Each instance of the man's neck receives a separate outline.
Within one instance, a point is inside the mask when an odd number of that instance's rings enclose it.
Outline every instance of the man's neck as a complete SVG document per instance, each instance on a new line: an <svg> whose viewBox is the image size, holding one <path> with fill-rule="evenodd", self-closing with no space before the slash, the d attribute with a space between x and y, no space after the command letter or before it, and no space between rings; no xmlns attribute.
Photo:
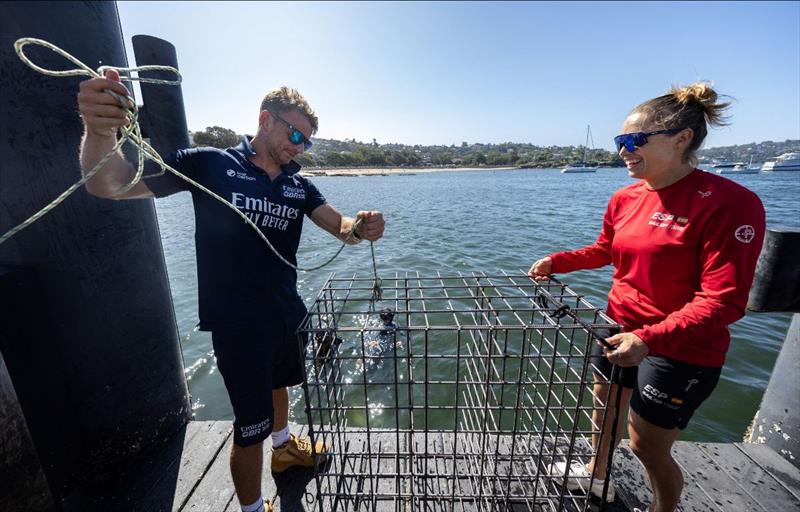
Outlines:
<svg viewBox="0 0 800 512"><path fill-rule="evenodd" d="M274 179L281 174L282 171L280 165L272 159L264 146L258 138L254 138L251 142L251 146L255 153L248 156L249 161L264 171L270 179Z"/></svg>

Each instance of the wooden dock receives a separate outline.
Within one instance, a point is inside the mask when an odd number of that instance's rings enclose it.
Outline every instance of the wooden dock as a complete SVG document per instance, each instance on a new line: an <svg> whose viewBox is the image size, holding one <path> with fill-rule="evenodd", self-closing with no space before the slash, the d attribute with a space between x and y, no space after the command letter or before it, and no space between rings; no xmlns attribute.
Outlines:
<svg viewBox="0 0 800 512"><path fill-rule="evenodd" d="M236 512L240 510L234 491L228 467L228 457L233 438L231 423L226 421L193 421L168 442L143 456L134 464L130 464L112 479L85 486L73 492L63 504L67 512L111 511L142 512L169 511ZM800 511L800 471L767 446L741 443L710 443L676 442L673 453L684 474L686 484L678 511ZM265 470L265 497L274 500L276 510L288 511L313 510L314 483L312 470L294 469L273 477ZM615 481L617 488L617 499L607 510L614 512L626 512L636 507L645 508L652 498L645 482L643 470L624 442L615 456Z"/></svg>

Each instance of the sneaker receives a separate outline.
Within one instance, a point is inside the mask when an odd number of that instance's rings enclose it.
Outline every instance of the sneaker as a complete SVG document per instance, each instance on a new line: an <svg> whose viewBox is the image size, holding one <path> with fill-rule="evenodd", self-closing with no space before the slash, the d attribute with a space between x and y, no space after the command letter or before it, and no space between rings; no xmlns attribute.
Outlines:
<svg viewBox="0 0 800 512"><path fill-rule="evenodd" d="M300 438L290 433L290 438L288 442L281 446L273 449L271 460L271 470L276 473L280 473L293 466L314 467L314 459L312 456L311 444L309 438ZM326 460L328 449L322 441L318 441L315 446L315 452L318 458L317 460L318 464L322 464Z"/></svg>
<svg viewBox="0 0 800 512"><path fill-rule="evenodd" d="M566 483L567 489L573 491L586 491L590 476L587 466L583 464L574 463L570 465L569 476ZM557 477L554 483L560 485L567 469L566 462L555 462L552 468L553 477ZM601 499L605 482L606 481L595 478L592 484L591 493L595 496ZM613 502L615 498L615 488L612 480L610 481L606 498L607 503Z"/></svg>

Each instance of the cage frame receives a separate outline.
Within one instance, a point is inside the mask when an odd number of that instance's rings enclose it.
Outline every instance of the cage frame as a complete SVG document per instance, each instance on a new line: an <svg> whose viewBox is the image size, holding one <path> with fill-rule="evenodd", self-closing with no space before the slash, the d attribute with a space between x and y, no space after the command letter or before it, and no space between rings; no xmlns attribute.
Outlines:
<svg viewBox="0 0 800 512"><path fill-rule="evenodd" d="M537 497L541 478L550 478L560 441L556 435L547 474L539 474L539 467L544 450L548 418L551 413L552 377L548 387L543 417L539 414L544 423L538 453L537 471L524 482L518 478L520 488L534 481L533 494L512 495L512 470L515 464L516 434L523 386L529 383L520 378L515 382L500 381L502 394L507 384L517 385L513 431L487 431L487 418L494 420L489 400L485 400L482 430L461 429L464 434L479 435L482 443L477 474L457 474L459 430L459 386L477 385L481 382L460 382L461 362L470 356L461 354L461 333L467 331L475 344L475 331L485 332L488 341L498 329L506 332L506 343L509 331L522 331L523 349L519 356L521 366L525 357L526 332L538 332L545 340L543 328L553 331L558 339L565 329L580 330L586 334L587 340L581 352L582 363L578 382L561 381L561 405L569 384L577 384L577 397L573 396L575 409L565 457L568 467L578 451L577 440L579 433L585 442L587 433L578 429L578 414L582 408L590 411L588 417L593 429L588 435L599 434L598 447L607 436L616 437L619 410L615 406L610 434L606 429L613 386L608 385L605 397L598 397L590 390L593 400L589 407L582 406L588 389L593 385L595 373L605 378L604 384L613 384L618 381L619 368L614 365L611 375L603 375L595 365L589 362L590 343L603 339L596 331L601 328L620 328L611 318L565 284L554 278L544 282L534 281L524 274L489 274L478 272L428 276L408 272L383 279L384 302L404 303L405 309L394 308L399 316L405 315L402 331L406 338L408 380L404 385L408 390L409 428L401 428L397 355L389 356L394 362L395 380L394 384L395 402L395 428L384 431L370 425L370 413L365 414L363 427L348 427L346 417L349 409L340 407L327 411L329 422L336 415L336 432L327 432L322 423L323 408L321 403L319 369L333 363L329 352L338 350L338 333L358 334L362 351L360 358L366 367L364 333L377 331L368 324L368 315L362 325L339 325L348 303L369 303L367 314L377 313L372 293L375 283L372 278L354 274L350 277L339 277L332 272L321 288L298 331L298 342L304 349L307 342L309 350L300 350L304 377L302 383L308 432L311 439L312 455L317 463L316 442L334 440L337 447L348 446L345 437L363 433L367 435L366 452L367 468L361 467L362 475L353 488L342 491L344 472L329 474L326 466L314 467L315 499L320 512L326 510L323 503L331 501L331 510L390 510L385 501L393 501L395 510L414 510L419 505L426 510L432 501L434 508L454 512L459 510L590 510L593 506L592 494L588 492L595 480L593 475L588 476L580 496L566 490L567 479L574 478L569 469L560 477L550 479L561 492L556 496ZM446 332L455 330L458 336L455 378L453 382L436 380L436 384L455 384L455 405L445 407L455 412L456 420L453 426L451 448L452 472L444 477L429 474L428 465L432 456L435 465L437 454L429 454L430 436L445 433L429 427L428 418L433 406L429 403L428 388L430 383L428 359L436 356L428 353L428 333L441 330ZM499 476L484 474L486 442L490 434L496 437L495 451L500 445L501 434L512 438L505 483L505 492L501 495L484 493L484 484L488 478ZM411 360L415 357L409 339L412 333L424 333L423 374L422 382L426 390L421 398L424 423L421 431L414 426L415 408L413 386L418 383L412 374ZM379 435L395 435L394 456L395 474L376 475L373 464L380 464L381 456L378 451L376 462L370 437ZM511 287L523 291L529 288L532 292L512 297L530 302L530 308L513 308L506 296L485 294L485 288ZM504 325L500 320L497 307L491 303L497 298L508 307L500 311L509 312L519 321L517 325ZM428 480L442 479L450 490L449 497L429 492ZM397 487L394 494L376 494L381 478L394 478ZM453 314L455 325L431 325L429 317L433 314ZM462 479L477 480L478 491L464 495L457 493ZM479 315L486 324L461 325L458 313ZM590 419L598 398L605 404L599 427ZM467 310L453 309L452 300L473 300L478 307ZM447 309L429 309L425 307L426 300L446 300L451 307ZM363 411L370 411L368 384L365 369L362 373L364 393ZM320 355L319 334L330 336L328 353ZM487 341L486 376L488 381L492 364L492 343ZM556 340L551 354L550 369L554 371L556 360L565 356L558 352ZM449 296L447 290L469 290L474 286L477 293L464 296ZM425 297L425 289L444 289L444 297ZM332 325L324 327L319 322L316 327L310 326L314 318L332 318ZM326 483L338 474L335 492L324 492ZM614 454L613 442L606 460L610 475ZM423 454L414 453L418 436L422 438ZM415 474L415 459L423 462L422 474ZM401 457L406 457L410 472L401 471ZM421 314L425 325L413 323L414 314ZM580 313L593 315L594 322L583 321ZM328 404L332 399L329 382L325 387ZM546 323L533 324L537 312ZM406 492L401 492L402 482L411 479ZM439 286L422 286L426 281L439 281ZM410 304L420 300L421 311L413 309ZM524 321L519 313L531 314L531 322ZM605 480L603 498L607 495L610 477ZM464 284L446 286L445 281L459 281ZM616 386L616 403L620 399L621 386ZM410 297L409 290L419 291L419 297ZM366 492L364 479L369 478L370 492ZM606 507L606 499L600 499L600 510ZM348 283L346 287L335 287L332 283ZM333 463L338 454L335 450L328 465ZM503 375L508 354L503 354ZM320 424L315 424L315 413L320 414ZM422 479L422 492L418 492L418 479ZM316 405L311 388L317 388ZM496 382L485 382L487 391ZM559 422L566 407L562 406L559 413ZM337 357L340 375L342 357ZM394 298L385 296L386 291L394 293ZM495 469L500 457L496 451ZM332 384L333 393L337 393L336 384ZM400 454L403 446L409 452ZM597 455L591 449L588 457ZM500 323L495 324L490 321L492 317ZM410 286L410 282L417 282L418 286ZM368 471L368 477L363 476L364 469ZM334 297L341 292L345 297ZM502 408L502 397L497 407ZM342 453L343 464L347 457Z"/></svg>

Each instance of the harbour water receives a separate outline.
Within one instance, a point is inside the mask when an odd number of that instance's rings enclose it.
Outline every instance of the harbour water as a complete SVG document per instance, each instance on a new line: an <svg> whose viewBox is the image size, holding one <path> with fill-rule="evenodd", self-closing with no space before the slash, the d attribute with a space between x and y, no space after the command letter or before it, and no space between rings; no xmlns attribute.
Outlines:
<svg viewBox="0 0 800 512"><path fill-rule="evenodd" d="M526 271L534 260L553 251L576 248L593 242L598 234L606 203L613 191L632 182L624 169L602 169L593 174L562 174L557 170L495 170L361 177L318 177L312 179L333 206L350 216L360 209L380 209L387 221L385 237L375 245L379 274L411 271L426 275L478 271L489 273ZM232 419L232 411L213 357L210 333L195 331L197 320L197 292L194 244L194 217L189 193L182 193L156 202L186 371L196 419ZM739 441L756 412L790 320L790 314L749 314L731 327L732 343L719 385L709 400L699 409L681 439L725 442ZM800 177L793 173L736 176L732 178L757 193L766 207L768 227L797 227L800 216ZM347 247L337 260L320 271L299 274L298 289L309 305L330 272L347 275L372 273L369 244ZM598 307L604 305L611 278L611 267L559 276ZM300 265L311 266L328 258L338 247L338 242L307 220L298 257ZM302 393L299 387L291 392L292 420L303 423Z"/></svg>

